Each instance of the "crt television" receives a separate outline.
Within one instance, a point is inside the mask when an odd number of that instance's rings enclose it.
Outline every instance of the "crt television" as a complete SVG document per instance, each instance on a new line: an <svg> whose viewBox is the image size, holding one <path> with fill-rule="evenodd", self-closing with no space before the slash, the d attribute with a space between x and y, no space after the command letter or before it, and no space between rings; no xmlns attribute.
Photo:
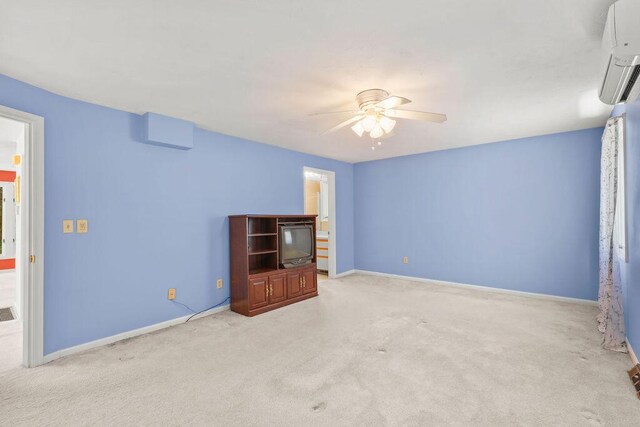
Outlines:
<svg viewBox="0 0 640 427"><path fill-rule="evenodd" d="M312 263L314 254L313 240L313 226L309 224L304 225L294 224L290 225L282 224L279 229L279 263L285 268L290 268Z"/></svg>

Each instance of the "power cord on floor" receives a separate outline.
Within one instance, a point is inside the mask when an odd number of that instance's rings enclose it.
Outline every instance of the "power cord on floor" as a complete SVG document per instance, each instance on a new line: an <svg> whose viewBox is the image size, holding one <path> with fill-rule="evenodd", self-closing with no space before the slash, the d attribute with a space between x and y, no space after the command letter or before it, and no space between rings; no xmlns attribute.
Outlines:
<svg viewBox="0 0 640 427"><path fill-rule="evenodd" d="M198 312L194 312L194 314L189 317L185 322L186 323L194 317L206 311L210 310L219 306L230 300L230 297L227 297L226 299L219 303L213 306L207 308Z"/></svg>
<svg viewBox="0 0 640 427"><path fill-rule="evenodd" d="M185 304L175 300L171 300L171 301L184 307L193 313L195 313L197 312Z"/></svg>

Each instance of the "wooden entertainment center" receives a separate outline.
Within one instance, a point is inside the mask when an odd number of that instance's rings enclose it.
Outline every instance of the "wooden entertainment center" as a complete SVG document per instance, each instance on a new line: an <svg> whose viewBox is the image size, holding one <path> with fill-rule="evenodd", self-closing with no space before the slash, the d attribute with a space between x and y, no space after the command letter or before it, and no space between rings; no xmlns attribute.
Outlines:
<svg viewBox="0 0 640 427"><path fill-rule="evenodd" d="M315 247L316 225L316 215L233 215L228 217L230 222L230 248L231 310L247 316L253 316L313 297L318 296ZM279 227L286 224L311 225L313 230L312 236L313 258L311 263L293 268L284 268L280 263Z"/></svg>

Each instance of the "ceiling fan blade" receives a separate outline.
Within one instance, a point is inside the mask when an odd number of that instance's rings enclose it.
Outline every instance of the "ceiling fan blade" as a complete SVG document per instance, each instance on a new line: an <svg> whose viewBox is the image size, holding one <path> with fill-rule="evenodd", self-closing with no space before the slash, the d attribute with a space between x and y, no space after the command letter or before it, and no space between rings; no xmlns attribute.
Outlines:
<svg viewBox="0 0 640 427"><path fill-rule="evenodd" d="M390 96L385 99L375 104L374 106L384 109L389 109L397 107L411 102L411 100L402 97L394 96Z"/></svg>
<svg viewBox="0 0 640 427"><path fill-rule="evenodd" d="M415 120L428 121L430 122L441 123L447 120L447 116L444 114L425 112L409 110L387 110L383 114L391 118L397 118Z"/></svg>
<svg viewBox="0 0 640 427"><path fill-rule="evenodd" d="M364 116L363 114L359 114L349 119L344 121L333 127L323 132L322 135L328 134L329 133L334 132L342 128L363 118Z"/></svg>
<svg viewBox="0 0 640 427"><path fill-rule="evenodd" d="M308 115L311 116L326 115L337 114L344 114L348 113L355 114L361 112L358 110L345 110L343 111L321 112L317 113L312 113Z"/></svg>

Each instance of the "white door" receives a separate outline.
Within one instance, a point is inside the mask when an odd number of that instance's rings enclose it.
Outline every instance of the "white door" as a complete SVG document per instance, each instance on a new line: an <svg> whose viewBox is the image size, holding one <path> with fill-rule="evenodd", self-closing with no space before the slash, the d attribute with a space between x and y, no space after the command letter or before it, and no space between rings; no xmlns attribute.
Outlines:
<svg viewBox="0 0 640 427"><path fill-rule="evenodd" d="M8 259L15 258L16 248L16 209L14 193L14 183L8 182L1 182L0 186L2 189L2 237L0 259Z"/></svg>

